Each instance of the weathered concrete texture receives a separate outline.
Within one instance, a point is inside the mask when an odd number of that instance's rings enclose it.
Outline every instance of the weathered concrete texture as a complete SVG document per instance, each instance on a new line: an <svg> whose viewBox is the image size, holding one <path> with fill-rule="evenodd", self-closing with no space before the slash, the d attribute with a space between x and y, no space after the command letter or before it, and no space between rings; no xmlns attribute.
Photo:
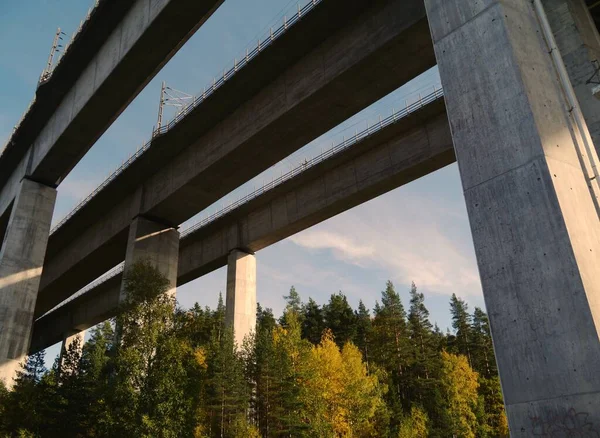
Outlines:
<svg viewBox="0 0 600 438"><path fill-rule="evenodd" d="M600 61L600 39L597 28L584 1L585 0L542 0L543 4L557 43L588 127L597 151L600 151L600 100L594 97L592 93L593 85L585 84L593 75L595 68L591 61ZM594 79L600 82L600 75Z"/></svg>
<svg viewBox="0 0 600 438"><path fill-rule="evenodd" d="M176 291L179 250L179 233L177 229L142 217L137 217L133 221L130 227L124 270L125 275L130 268L137 262L142 261L147 261L169 280L169 289L167 293L175 297ZM120 303L124 300L126 294L124 282L121 288Z"/></svg>
<svg viewBox="0 0 600 438"><path fill-rule="evenodd" d="M49 82L38 89L34 106L19 134L14 140L18 142L0 159L0 215L15 196L16 190L14 182L26 175L50 185L59 184L95 142L160 69L213 13L223 0L113 0L101 5L99 12L104 18L96 25L86 28L73 50L66 53L64 63L60 64Z"/></svg>
<svg viewBox="0 0 600 438"><path fill-rule="evenodd" d="M579 434L585 431L576 419L585 419L590 430L600 434L600 342L598 330L600 324L600 224L576 153L563 94L531 3L514 0L425 0L445 95L448 113L467 206L512 436L554 436L552 431L575 425Z"/></svg>
<svg viewBox="0 0 600 438"><path fill-rule="evenodd" d="M395 188L408 183L455 161L451 137L443 100L438 100L334 156L329 158L229 213L207 226L201 228L181 239L179 256L178 285L182 285L227 264L230 252L235 249L253 253ZM32 341L32 353L60 341L62 331L69 327L87 328L115 315L118 303L120 274L36 321Z"/></svg>
<svg viewBox="0 0 600 438"><path fill-rule="evenodd" d="M313 11L268 48L199 106L174 129L154 141L145 158L125 171L53 235L49 243L48 258L36 315L42 314L104 272L107 265L115 265L123 259L124 233L131 219L122 213L127 206L139 202L141 214L162 219L174 225L182 223L237 187L362 109L434 65L435 60L422 0L381 0L370 4L354 0L349 4L364 11L349 17L340 29L315 41L312 29L303 27L318 10ZM336 8L329 14L319 14L318 35L328 30ZM264 75L270 79L255 90L253 79ZM317 6L338 5L347 12L344 2L327 0ZM308 47L303 42L309 32L312 38ZM170 150L180 150L179 154L173 157ZM212 111L221 116L216 121ZM246 92L248 86L254 93Z"/></svg>
<svg viewBox="0 0 600 438"><path fill-rule="evenodd" d="M12 385L15 373L28 351L32 329L33 317L43 265L48 237L56 196L56 190L36 182L24 179L12 210L7 229L0 253L0 377L8 386Z"/></svg>
<svg viewBox="0 0 600 438"><path fill-rule="evenodd" d="M82 354L86 330L82 331L73 330L64 333L63 341L61 347L59 363L61 364L59 370L63 371L62 370L65 365L65 356L69 353L69 349L76 350L79 356Z"/></svg>
<svg viewBox="0 0 600 438"><path fill-rule="evenodd" d="M225 322L228 327L233 327L234 333L234 340L238 348L242 347L244 340L254 332L256 327L256 314L257 308L256 285L256 260L254 254L249 254L239 250L232 250L228 258L226 300L226 309Z"/></svg>

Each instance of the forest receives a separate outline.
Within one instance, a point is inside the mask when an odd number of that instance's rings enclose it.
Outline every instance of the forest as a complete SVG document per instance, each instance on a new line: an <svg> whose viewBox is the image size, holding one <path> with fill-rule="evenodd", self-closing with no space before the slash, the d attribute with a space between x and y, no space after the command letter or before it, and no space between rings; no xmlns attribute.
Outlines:
<svg viewBox="0 0 600 438"><path fill-rule="evenodd" d="M423 295L413 283L406 306L389 280L371 311L362 302L353 310L343 292L334 293L323 306L311 299L304 303L293 286L285 296L286 308L277 319L271 310L257 305L257 330L240 345L234 345L233 332L225 326L225 307L221 297L216 310L197 305L187 310L177 308L174 298L165 293L169 282L146 261L135 264L123 279L127 297L115 319L96 326L82 348L76 341L47 371L43 352L29 356L10 391L0 384L0 436L13 437L411 437L508 437L508 430L486 312L476 307L471 314L465 301L453 294L449 304L453 329L444 332L430 322Z"/></svg>

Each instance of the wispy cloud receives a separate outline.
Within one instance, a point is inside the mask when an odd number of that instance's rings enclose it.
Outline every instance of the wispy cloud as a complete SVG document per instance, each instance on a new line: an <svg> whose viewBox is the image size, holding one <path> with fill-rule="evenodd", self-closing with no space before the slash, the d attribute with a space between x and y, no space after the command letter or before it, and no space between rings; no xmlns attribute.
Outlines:
<svg viewBox="0 0 600 438"><path fill-rule="evenodd" d="M382 269L388 272L390 277L405 284L415 281L418 285L436 293L447 295L456 292L463 295L477 296L482 293L473 250L470 239L466 214L463 206L438 200L427 199L402 192L398 192L372 201L364 208L357 209L351 214L345 214L296 235L290 239L297 245L315 251L331 251L338 260L365 268Z"/></svg>

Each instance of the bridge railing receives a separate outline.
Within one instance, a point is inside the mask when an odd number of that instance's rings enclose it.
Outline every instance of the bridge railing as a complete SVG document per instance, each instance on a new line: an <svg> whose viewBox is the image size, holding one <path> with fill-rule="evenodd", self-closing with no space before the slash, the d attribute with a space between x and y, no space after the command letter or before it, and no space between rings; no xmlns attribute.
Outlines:
<svg viewBox="0 0 600 438"><path fill-rule="evenodd" d="M223 74L218 80L215 78L210 86L205 88L204 92L198 96L175 117L167 124L159 128L153 130L152 138L133 154L91 193L53 227L50 234L54 233L91 200L96 195L151 147L153 141L157 136L166 134L171 129L175 126L241 69L257 57L259 53L269 46L292 26L324 0L310 0L310 2L303 7L299 7L298 10L290 19L284 18L282 25L274 31L271 29L268 36L263 39L259 39L256 47L251 51L247 51L246 55L239 62L235 59L233 67L228 70L224 70Z"/></svg>
<svg viewBox="0 0 600 438"><path fill-rule="evenodd" d="M419 109L443 96L443 89L434 87L434 91L415 102L398 111L393 111L392 115L380 120L363 130L348 138L324 152L305 162L288 172L272 180L256 190L215 213L199 221L182 232L181 238L184 238L192 233L205 226L263 194L289 180L320 163L370 136L384 128L404 118Z"/></svg>
<svg viewBox="0 0 600 438"><path fill-rule="evenodd" d="M275 179L256 190L224 208L189 227L181 233L181 239L185 239L195 232L263 194L271 190L333 156L362 141L386 127L399 121L425 106L443 97L443 89L434 87L433 92L425 96L421 97L415 102L398 111L393 111L391 115L371 125L365 129L346 139L326 151L303 163L287 173ZM73 295L50 310L46 314L54 311L118 275L122 273L125 265L121 263L81 289Z"/></svg>

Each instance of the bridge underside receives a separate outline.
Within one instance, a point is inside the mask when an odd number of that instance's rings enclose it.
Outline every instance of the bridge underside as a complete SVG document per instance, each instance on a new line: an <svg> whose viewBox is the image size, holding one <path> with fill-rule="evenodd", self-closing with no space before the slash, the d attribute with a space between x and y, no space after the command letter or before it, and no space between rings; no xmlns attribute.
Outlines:
<svg viewBox="0 0 600 438"><path fill-rule="evenodd" d="M408 183L455 161L443 99L438 99L408 116L321 162L207 225L181 238L179 254L178 287L226 264L230 250L241 249L253 253L393 189ZM121 282L121 273L39 319L35 322L31 348L33 353L60 341L64 333L77 329L84 330L116 314Z"/></svg>

